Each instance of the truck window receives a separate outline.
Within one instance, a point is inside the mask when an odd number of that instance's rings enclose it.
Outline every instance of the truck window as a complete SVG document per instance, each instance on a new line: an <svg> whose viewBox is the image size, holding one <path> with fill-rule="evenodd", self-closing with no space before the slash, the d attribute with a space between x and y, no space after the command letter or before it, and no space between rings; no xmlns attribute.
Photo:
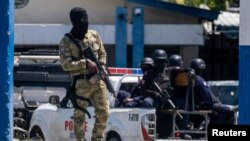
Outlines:
<svg viewBox="0 0 250 141"><path fill-rule="evenodd" d="M137 85L137 83L122 83L120 89L118 90L123 90L128 92L132 92L133 90Z"/></svg>
<svg viewBox="0 0 250 141"><path fill-rule="evenodd" d="M219 86L210 86L210 87L212 91L215 95L216 96L218 97L221 102L225 104L236 105L238 104L238 86L230 85L221 85Z"/></svg>

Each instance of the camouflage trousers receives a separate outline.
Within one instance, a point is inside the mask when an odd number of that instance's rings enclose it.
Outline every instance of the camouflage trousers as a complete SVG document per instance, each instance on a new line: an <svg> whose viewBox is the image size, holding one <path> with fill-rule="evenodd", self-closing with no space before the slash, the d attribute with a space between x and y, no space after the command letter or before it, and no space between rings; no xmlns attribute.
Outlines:
<svg viewBox="0 0 250 141"><path fill-rule="evenodd" d="M80 79L76 81L75 91L76 89L76 94L80 96L85 98L89 98L93 105L95 109L95 122L94 127L92 133L92 137L91 141L100 141L103 137L103 133L106 127L106 125L109 113L109 101L107 95L107 91L108 93L105 83L102 81L98 81L92 85L88 80L84 79ZM77 140L78 141L84 141L85 139L85 133L83 127L84 122L85 124L85 113L80 110L76 109L75 108L74 117L74 129ZM89 102L84 100L77 100L77 104L82 107L86 109L87 109Z"/></svg>

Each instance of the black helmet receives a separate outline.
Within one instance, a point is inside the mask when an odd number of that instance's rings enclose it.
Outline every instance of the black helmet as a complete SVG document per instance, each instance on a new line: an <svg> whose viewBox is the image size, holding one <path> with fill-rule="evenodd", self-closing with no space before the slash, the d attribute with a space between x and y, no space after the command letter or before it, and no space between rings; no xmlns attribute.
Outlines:
<svg viewBox="0 0 250 141"><path fill-rule="evenodd" d="M152 57L154 60L166 60L167 62L167 54L164 50L160 49L158 49L154 51Z"/></svg>
<svg viewBox="0 0 250 141"><path fill-rule="evenodd" d="M143 73L150 69L152 69L154 66L154 60L153 59L149 57L144 57L146 58L143 58L141 62L140 67Z"/></svg>
<svg viewBox="0 0 250 141"><path fill-rule="evenodd" d="M149 65L154 66L154 62L152 58L150 57L146 57L142 59L141 64L142 65Z"/></svg>
<svg viewBox="0 0 250 141"><path fill-rule="evenodd" d="M181 56L176 54L175 54L171 56L170 55L169 62L169 66L183 66L183 60Z"/></svg>
<svg viewBox="0 0 250 141"><path fill-rule="evenodd" d="M199 58L194 58L191 62L190 67L194 69L195 70L204 70L206 67L206 65L203 59Z"/></svg>

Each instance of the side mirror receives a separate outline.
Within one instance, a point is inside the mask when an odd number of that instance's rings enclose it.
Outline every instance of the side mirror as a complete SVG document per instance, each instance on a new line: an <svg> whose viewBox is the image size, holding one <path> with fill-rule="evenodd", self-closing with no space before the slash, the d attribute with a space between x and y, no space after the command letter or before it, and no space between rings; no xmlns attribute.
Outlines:
<svg viewBox="0 0 250 141"><path fill-rule="evenodd" d="M60 103L60 99L59 96L55 95L53 95L49 97L49 103L54 105L58 105Z"/></svg>

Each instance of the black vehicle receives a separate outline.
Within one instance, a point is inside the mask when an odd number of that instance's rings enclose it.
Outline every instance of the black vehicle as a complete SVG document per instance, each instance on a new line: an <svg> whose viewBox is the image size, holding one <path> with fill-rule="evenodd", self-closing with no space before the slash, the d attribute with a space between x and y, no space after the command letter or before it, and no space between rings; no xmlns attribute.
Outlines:
<svg viewBox="0 0 250 141"><path fill-rule="evenodd" d="M14 133L14 137L21 138L26 138L25 134L29 128L30 119L34 110L41 104L49 102L49 97L52 95L58 95L60 98L60 100L65 96L66 92L66 87L71 81L69 74L64 72L61 67L59 60L59 57L57 51L45 50L33 50L25 52L19 53L15 53L14 72Z"/></svg>

